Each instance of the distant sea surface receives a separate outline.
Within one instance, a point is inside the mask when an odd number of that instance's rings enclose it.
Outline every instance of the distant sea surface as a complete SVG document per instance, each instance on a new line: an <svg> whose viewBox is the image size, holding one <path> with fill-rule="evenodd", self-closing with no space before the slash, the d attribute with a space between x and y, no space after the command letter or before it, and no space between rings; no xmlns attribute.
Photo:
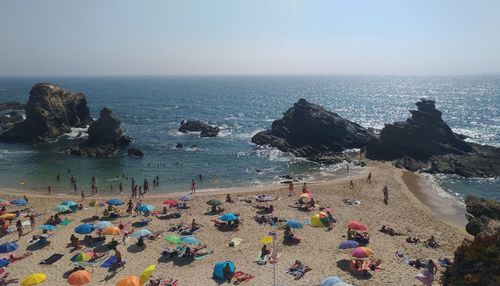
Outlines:
<svg viewBox="0 0 500 286"><path fill-rule="evenodd" d="M421 98L435 99L444 119L454 131L471 137L467 140L500 147L500 75L489 76L417 77L369 76L261 76L195 77L7 77L0 78L0 102L11 101L27 102L29 89L35 82L53 82L65 88L85 94L93 117L97 118L101 107L109 107L121 120L127 134L134 138L132 146L143 150L145 155L142 159L129 157L124 153L109 159L82 158L67 155L62 152L79 130L50 143L30 145L0 143L0 186L22 189L46 191L48 184L56 191L65 192L70 191L68 170L77 178L79 189L89 192L91 176L96 175L100 192L117 191L118 180L124 180L125 192L130 190L130 182L120 177L134 177L137 182L159 175L161 186L154 191L189 191L191 179L196 179L199 188L218 188L265 184L278 181L280 175L290 175L311 180L320 180L345 171L342 166L324 166L291 156L270 148L260 148L249 142L252 135L267 128L301 97L320 105L366 127L382 128L385 123L404 120L410 115L408 110L416 108L414 103ZM465 179L453 176L435 176L436 181L445 192L459 199L468 194L473 194L500 199L500 179ZM195 118L222 128L217 138L199 138L199 134L182 134L177 131L181 120ZM177 142L186 146L180 150L174 147ZM62 181L55 182L58 172ZM198 179L199 174L203 174L203 181Z"/></svg>

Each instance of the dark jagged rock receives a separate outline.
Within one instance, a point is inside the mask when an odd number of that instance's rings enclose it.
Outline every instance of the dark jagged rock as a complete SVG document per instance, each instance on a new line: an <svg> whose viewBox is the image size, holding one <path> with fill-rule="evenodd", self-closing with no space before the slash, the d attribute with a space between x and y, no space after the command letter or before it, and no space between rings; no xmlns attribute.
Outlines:
<svg viewBox="0 0 500 286"><path fill-rule="evenodd" d="M0 111L13 110L24 110L26 105L18 102L6 102L4 103L0 103Z"/></svg>
<svg viewBox="0 0 500 286"><path fill-rule="evenodd" d="M179 149L183 148L183 144L181 143L176 143L175 148Z"/></svg>
<svg viewBox="0 0 500 286"><path fill-rule="evenodd" d="M10 124L19 122L24 120L24 117L19 113L15 111L12 111L5 114L0 117L0 124Z"/></svg>
<svg viewBox="0 0 500 286"><path fill-rule="evenodd" d="M179 131L183 133L196 132L200 132L200 136L203 137L213 137L217 136L220 130L219 127L213 126L211 126L202 122L198 120L188 120L186 121L182 121L180 126L178 130Z"/></svg>
<svg viewBox="0 0 500 286"><path fill-rule="evenodd" d="M0 141L11 142L51 141L63 134L71 132L71 127L84 127L92 123L89 110L85 96L80 93L75 93L64 89L54 84L48 83L38 83L33 86L31 90L29 99L25 107L26 113L26 119L16 124L11 128L0 134Z"/></svg>
<svg viewBox="0 0 500 286"><path fill-rule="evenodd" d="M129 149L128 150L128 155L134 157L140 157L144 156L144 153L140 150L135 148L131 148Z"/></svg>
<svg viewBox="0 0 500 286"><path fill-rule="evenodd" d="M457 174L467 177L489 177L500 176L500 149L494 147L481 145L464 141L462 136L455 134L447 124L441 119L441 112L436 109L434 101L424 99L416 103L418 109L410 111L412 116L404 122L396 122L392 124L386 124L380 133L380 137L370 141L366 149L366 157L375 160L397 160L396 166L403 167L413 171L418 170L433 173Z"/></svg>
<svg viewBox="0 0 500 286"><path fill-rule="evenodd" d="M481 198L474 196L467 196L465 200L466 205L467 217L469 221L466 226L466 231L470 234L475 236L479 234L489 234L494 233L500 231L500 202L492 199L487 199Z"/></svg>
<svg viewBox="0 0 500 286"><path fill-rule="evenodd" d="M303 98L296 102L292 108L285 112L283 118L274 121L270 130L263 131L256 134L252 137L252 142L259 145L269 145L285 152L289 152L300 157L305 157L315 161L326 162L335 162L343 160L345 156L340 153L347 149L364 147L374 136L371 132L359 125L343 118L337 114L326 110L322 107L308 102Z"/></svg>
<svg viewBox="0 0 500 286"><path fill-rule="evenodd" d="M123 134L120 120L113 114L111 110L107 108L102 108L99 119L92 124L88 129L88 137L85 141L78 145L70 147L68 150L70 154L93 157L108 157L116 155L120 148L127 145L131 142L131 138Z"/></svg>

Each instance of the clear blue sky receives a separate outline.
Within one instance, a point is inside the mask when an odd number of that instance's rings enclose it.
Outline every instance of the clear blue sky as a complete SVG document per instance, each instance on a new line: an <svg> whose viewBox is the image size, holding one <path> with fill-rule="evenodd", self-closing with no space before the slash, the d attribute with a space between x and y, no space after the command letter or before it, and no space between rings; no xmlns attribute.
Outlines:
<svg viewBox="0 0 500 286"><path fill-rule="evenodd" d="M0 75L153 75L176 74L459 74L500 72L500 1L470 0L398 0L390 1L376 0L358 1L352 0L336 1L304 0L288 1L270 0L226 1L208 0L192 1L142 0L138 1L118 0L114 1L100 0L71 1L66 0L0 0Z"/></svg>

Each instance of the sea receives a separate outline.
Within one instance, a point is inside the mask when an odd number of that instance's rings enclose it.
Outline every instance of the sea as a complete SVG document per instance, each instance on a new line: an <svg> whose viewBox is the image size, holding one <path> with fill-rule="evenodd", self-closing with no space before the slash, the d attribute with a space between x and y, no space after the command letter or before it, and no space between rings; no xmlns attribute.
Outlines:
<svg viewBox="0 0 500 286"><path fill-rule="evenodd" d="M469 136L469 141L500 147L500 75L451 76L293 76L163 76L125 77L0 77L0 102L12 101L27 102L32 84L39 82L51 82L85 94L93 117L98 118L100 108L108 107L121 119L125 133L134 139L132 145L146 153L143 158L128 157L125 149L115 158L89 158L66 155L64 150L82 130L77 129L53 142L32 144L12 144L0 143L0 186L18 189L45 192L50 184L54 192L70 192L70 175L75 177L80 190L90 191L91 176L96 176L99 192L116 192L120 180L128 193L130 188L130 178L140 182L146 178L151 182L156 175L160 177L160 186L150 191L157 192L189 191L193 178L199 189L215 189L255 185L278 184L285 174L308 181L317 181L348 174L344 164L322 165L292 156L272 148L256 146L250 142L253 134L266 129L301 97L320 105L366 127L381 128L387 123L406 120L410 115L409 111L420 98L434 99L445 120L454 131ZM467 179L456 176L436 175L431 178L442 193L461 201L468 193L500 200L500 178L482 179ZM216 138L200 138L198 134L183 134L177 131L181 120L197 119L222 128ZM183 143L184 149L175 148L176 143ZM58 173L61 181L55 180Z"/></svg>

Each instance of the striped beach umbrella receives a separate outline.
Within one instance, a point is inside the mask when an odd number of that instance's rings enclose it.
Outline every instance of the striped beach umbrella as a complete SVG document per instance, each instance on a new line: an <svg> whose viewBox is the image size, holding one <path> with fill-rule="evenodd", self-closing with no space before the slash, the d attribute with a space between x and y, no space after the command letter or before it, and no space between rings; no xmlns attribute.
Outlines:
<svg viewBox="0 0 500 286"><path fill-rule="evenodd" d="M373 255L373 251L369 248L365 247L357 247L351 252L351 256L357 258L366 258Z"/></svg>

